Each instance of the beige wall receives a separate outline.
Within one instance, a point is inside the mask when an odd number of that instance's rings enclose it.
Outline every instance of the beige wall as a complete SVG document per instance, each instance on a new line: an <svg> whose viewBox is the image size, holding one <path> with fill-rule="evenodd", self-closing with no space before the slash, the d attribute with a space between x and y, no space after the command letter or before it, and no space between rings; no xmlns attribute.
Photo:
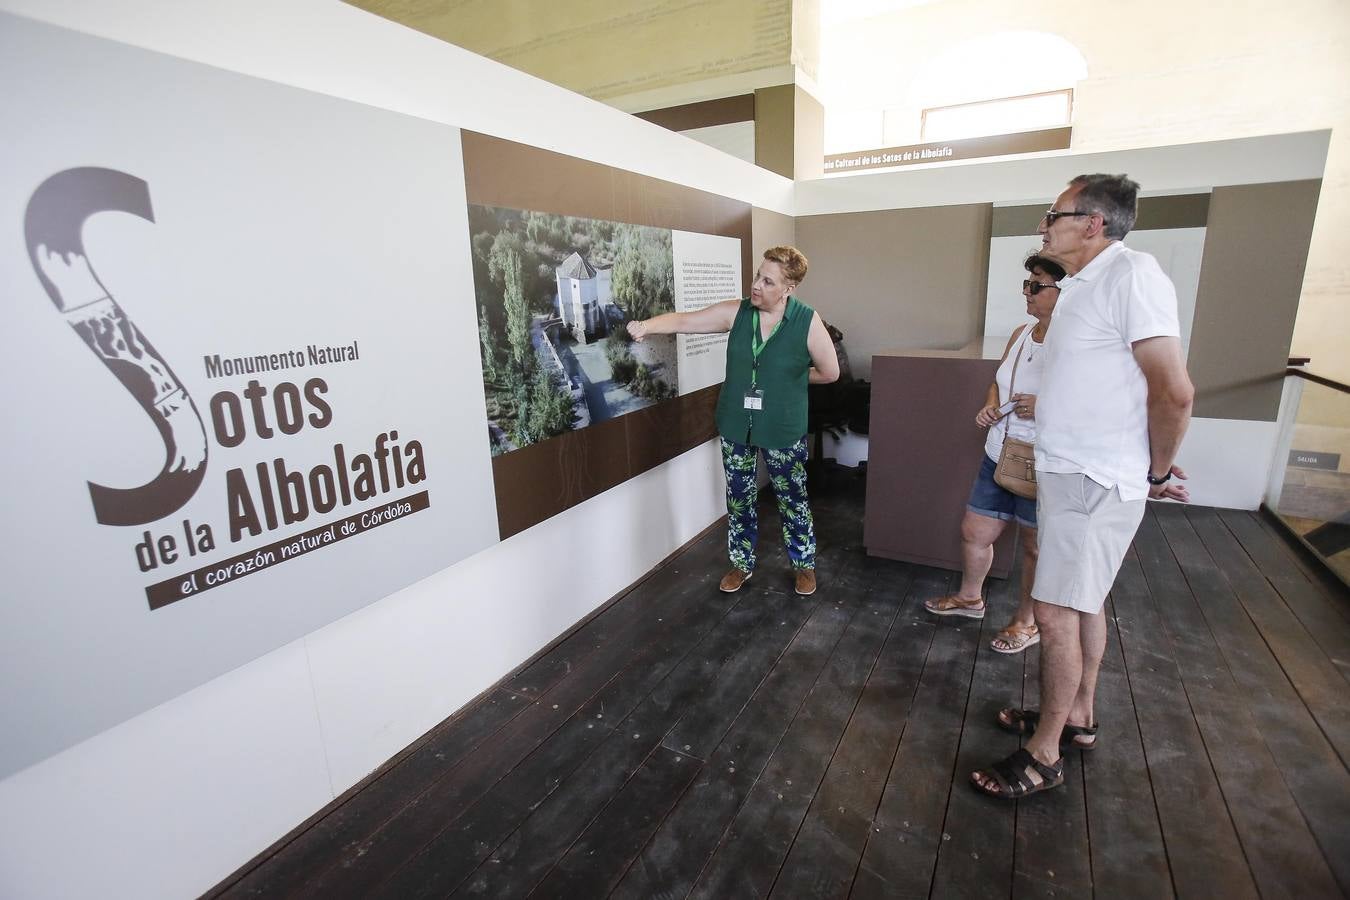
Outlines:
<svg viewBox="0 0 1350 900"><path fill-rule="evenodd" d="M755 206L752 210L752 224L751 277L761 258L764 250L770 247L784 245L796 246L795 220L791 217Z"/></svg>
<svg viewBox="0 0 1350 900"><path fill-rule="evenodd" d="M794 84L794 179L821 178L823 171L824 107L813 95Z"/></svg>
<svg viewBox="0 0 1350 900"><path fill-rule="evenodd" d="M1037 30L1054 33L1073 43L1087 59L1088 77L1077 86L1073 142L1074 152L1105 151L1330 128L1332 137L1293 340L1294 353L1313 357L1312 369L1350 382L1350 253L1345 252L1350 226L1350 4L1343 0L1256 0L1240 3L1139 0L1127 5L1046 0L948 0L849 24L840 42L851 60L868 60L865 91L877 84L899 96L938 55L961 39L1004 31ZM821 86L826 88L836 68L849 62L827 56L822 59Z"/></svg>
<svg viewBox="0 0 1350 900"><path fill-rule="evenodd" d="M819 178L823 172L823 143L824 109L812 95L796 84L782 84L759 89L754 92L755 163L785 177L799 179Z"/></svg>
<svg viewBox="0 0 1350 900"><path fill-rule="evenodd" d="M982 330L992 209L989 204L965 205L799 217L796 221L797 245L811 262L810 271L797 294L827 320L842 330L854 375L869 378L872 354L888 349L958 348L977 338Z"/></svg>
<svg viewBox="0 0 1350 900"><path fill-rule="evenodd" d="M1277 417L1288 353L1320 185L1317 181L1216 187L1210 197L1204 254L1197 293L1188 368L1196 388L1195 416L1270 421Z"/></svg>
<svg viewBox="0 0 1350 900"><path fill-rule="evenodd" d="M628 0L623 4L606 0L346 0L358 6L595 99L607 99L681 84L790 65L793 59L793 0ZM814 47L805 31L797 37L808 54Z"/></svg>
<svg viewBox="0 0 1350 900"><path fill-rule="evenodd" d="M795 158L794 143L795 87L792 83L757 89L754 94L754 122L755 132L756 164L771 171L788 178L794 178Z"/></svg>

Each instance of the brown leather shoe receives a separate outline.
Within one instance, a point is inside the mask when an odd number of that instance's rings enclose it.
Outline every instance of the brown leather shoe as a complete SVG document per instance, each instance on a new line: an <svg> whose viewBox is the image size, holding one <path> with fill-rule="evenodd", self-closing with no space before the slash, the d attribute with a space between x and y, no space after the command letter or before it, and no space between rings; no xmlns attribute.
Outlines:
<svg viewBox="0 0 1350 900"><path fill-rule="evenodd" d="M795 592L799 595L805 596L813 594L817 589L815 573L813 569L802 568L795 571L795 581L794 586Z"/></svg>
<svg viewBox="0 0 1350 900"><path fill-rule="evenodd" d="M736 568L733 568L723 576L719 584L719 589L723 592L732 593L736 592L742 587L744 583L750 579L752 573L746 572Z"/></svg>

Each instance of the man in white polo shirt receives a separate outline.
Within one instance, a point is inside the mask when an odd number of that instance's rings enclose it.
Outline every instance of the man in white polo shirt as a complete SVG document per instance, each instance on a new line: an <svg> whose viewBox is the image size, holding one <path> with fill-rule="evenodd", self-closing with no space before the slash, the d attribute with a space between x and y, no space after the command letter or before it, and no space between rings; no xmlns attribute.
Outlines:
<svg viewBox="0 0 1350 900"><path fill-rule="evenodd" d="M1091 749L1096 739L1094 692L1107 634L1103 604L1144 513L1147 498L1189 500L1182 471L1172 464L1190 419L1193 391L1182 356L1175 289L1152 256L1125 247L1121 242L1135 222L1138 185L1123 175L1095 175L1075 177L1042 219L1043 253L1061 263L1066 272L1045 345L1046 362L1036 406L1039 558L1032 594L1041 638L1041 710L1003 709L997 717L1000 727L1031 736L1023 750L971 776L975 787L996 797L1015 798L1063 784L1063 748Z"/></svg>

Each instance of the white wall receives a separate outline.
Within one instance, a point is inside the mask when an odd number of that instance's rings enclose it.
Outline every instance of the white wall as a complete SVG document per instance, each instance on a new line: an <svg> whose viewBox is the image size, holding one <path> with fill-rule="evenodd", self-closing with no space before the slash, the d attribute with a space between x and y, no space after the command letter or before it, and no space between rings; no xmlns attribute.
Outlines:
<svg viewBox="0 0 1350 900"><path fill-rule="evenodd" d="M1153 255L1176 289L1183 355L1189 352L1206 231L1204 227L1166 229L1135 229L1123 240L1128 247ZM1020 293L1022 280L1027 277L1023 262L1029 253L1040 247L1040 236L1020 235L991 238L983 336L1007 338L1015 328L1029 321L1025 308L1025 297Z"/></svg>
<svg viewBox="0 0 1350 900"><path fill-rule="evenodd" d="M1187 485L1193 505L1252 510L1258 508L1265 498L1280 429L1278 422L1206 418L1192 418L1175 463L1189 474Z"/></svg>
<svg viewBox="0 0 1350 900"><path fill-rule="evenodd" d="M708 443L500 544L183 695L0 781L0 897L183 897L206 889L536 652L573 623L634 581L723 513L716 446ZM555 150L720 194L790 215L792 182L632 117L332 0L26 0L0 0L1 10L250 75ZM550 575L564 567L565 534L602 529L630 540L608 565L563 586Z"/></svg>
<svg viewBox="0 0 1350 900"><path fill-rule="evenodd" d="M755 123L751 121L710 126L682 131L683 135L711 147L750 163L755 162Z"/></svg>
<svg viewBox="0 0 1350 900"><path fill-rule="evenodd" d="M1200 190L1216 186L1316 179L1323 177L1331 134L1324 130L1201 143L1095 153L1068 153L976 163L939 163L905 170L829 177L797 184L796 216L858 211L984 203L1010 205L1053 200L1069 179L1083 172L1124 172L1140 183L1146 196Z"/></svg>
<svg viewBox="0 0 1350 900"><path fill-rule="evenodd" d="M0 9L102 37L243 73L580 157L683 184L791 215L792 181L730 158L719 151L670 136L667 130L459 48L334 0L289 0L283 3L247 0L0 0Z"/></svg>

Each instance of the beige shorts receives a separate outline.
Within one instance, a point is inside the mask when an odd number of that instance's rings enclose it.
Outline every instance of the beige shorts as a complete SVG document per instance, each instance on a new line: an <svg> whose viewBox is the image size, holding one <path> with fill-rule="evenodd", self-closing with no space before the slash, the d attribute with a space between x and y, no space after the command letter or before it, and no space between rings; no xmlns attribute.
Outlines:
<svg viewBox="0 0 1350 900"><path fill-rule="evenodd" d="M1083 474L1037 473L1038 559L1032 595L1038 601L1094 614L1100 611L1143 516L1147 500L1122 501L1116 488L1107 489Z"/></svg>

